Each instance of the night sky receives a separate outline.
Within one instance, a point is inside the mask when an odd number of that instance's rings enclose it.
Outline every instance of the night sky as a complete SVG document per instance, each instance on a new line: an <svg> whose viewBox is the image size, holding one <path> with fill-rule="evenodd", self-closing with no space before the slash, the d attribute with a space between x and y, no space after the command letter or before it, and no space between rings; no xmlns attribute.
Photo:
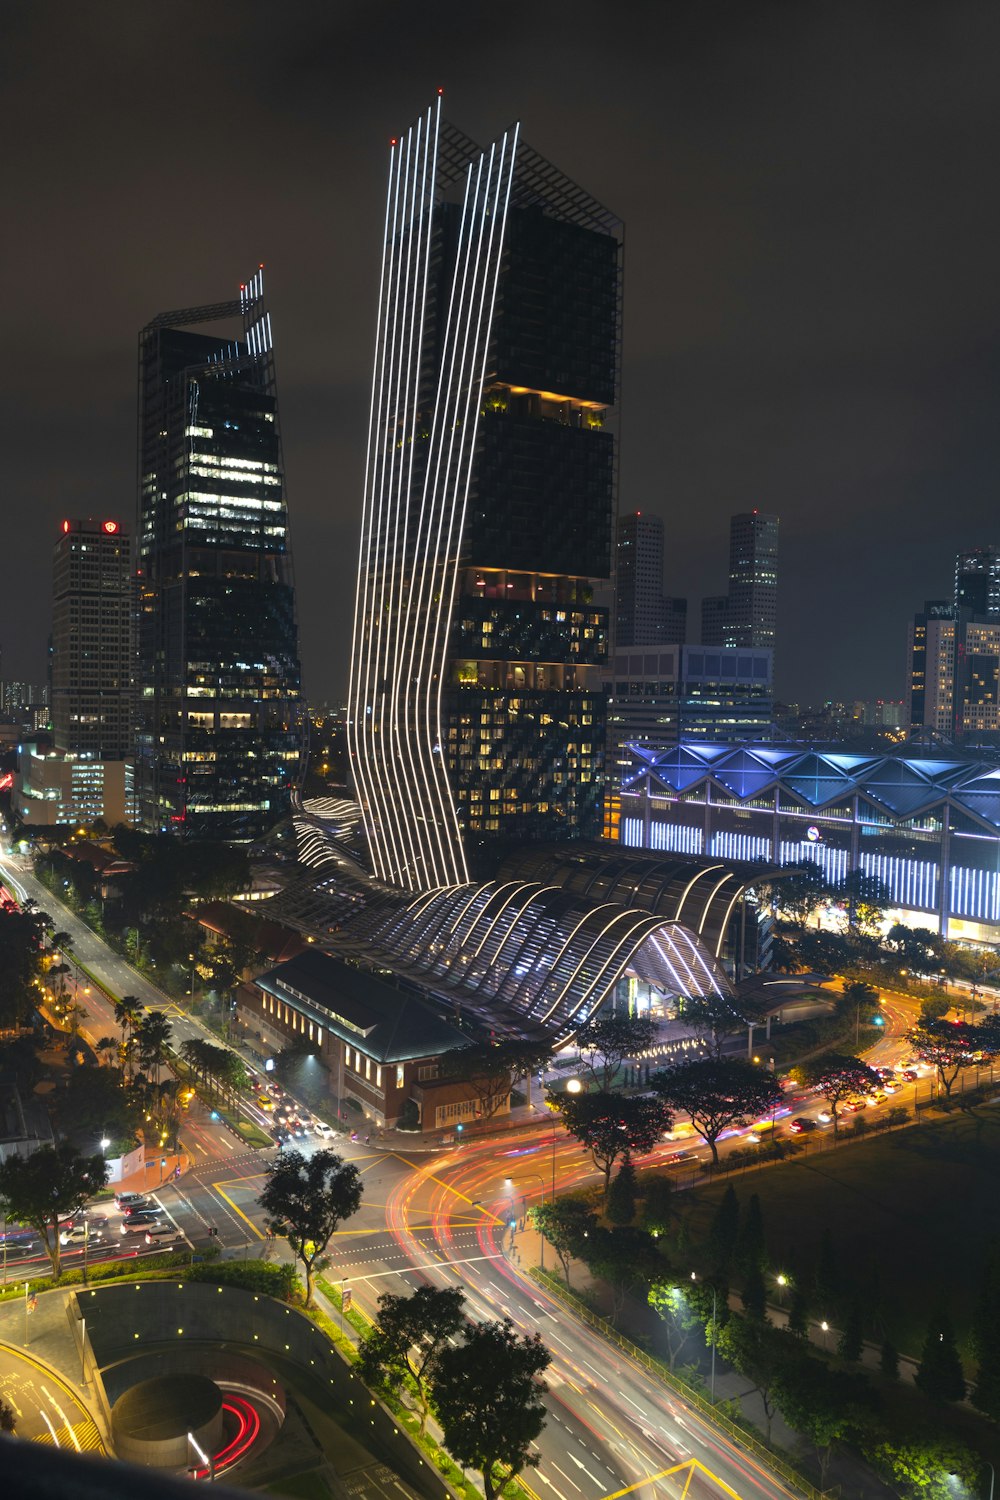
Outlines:
<svg viewBox="0 0 1000 1500"><path fill-rule="evenodd" d="M658 510L667 522L667 591L688 595L697 622L700 595L724 590L730 513L756 506L781 516L778 689L786 700L901 695L907 615L925 598L948 595L955 550L1000 539L996 513L1000 392L999 7L992 3L643 3L401 3L228 0L63 4L6 0L0 22L3 139L2 446L5 553L0 608L2 676L43 679L54 538L63 515L134 515L136 332L158 311L223 299L263 260L272 308L307 692L313 700L340 697L346 682L388 143L444 86L447 115L484 145L517 117L527 140L627 222L621 508Z"/></svg>

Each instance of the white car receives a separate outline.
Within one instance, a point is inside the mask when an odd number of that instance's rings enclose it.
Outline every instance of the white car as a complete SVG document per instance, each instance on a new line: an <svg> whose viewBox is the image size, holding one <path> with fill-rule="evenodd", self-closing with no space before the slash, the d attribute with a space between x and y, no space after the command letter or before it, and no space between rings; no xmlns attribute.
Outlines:
<svg viewBox="0 0 1000 1500"><path fill-rule="evenodd" d="M334 1135L333 1128L323 1121L315 1120L313 1127L316 1134L324 1139L328 1139Z"/></svg>
<svg viewBox="0 0 1000 1500"><path fill-rule="evenodd" d="M88 1233L84 1225L62 1230L59 1237L61 1246L83 1245L88 1241L96 1241L101 1238L100 1231L95 1230Z"/></svg>

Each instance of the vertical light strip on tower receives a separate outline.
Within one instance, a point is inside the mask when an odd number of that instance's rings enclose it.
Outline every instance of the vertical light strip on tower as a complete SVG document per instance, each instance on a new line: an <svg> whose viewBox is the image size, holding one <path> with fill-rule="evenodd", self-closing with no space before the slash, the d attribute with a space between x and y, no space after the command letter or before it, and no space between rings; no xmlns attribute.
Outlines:
<svg viewBox="0 0 1000 1500"><path fill-rule="evenodd" d="M465 881L468 875L454 801L441 750L441 705L449 631L517 139L517 130L469 163L454 267L444 318L438 306L436 388L430 413L420 410L427 346L426 318L433 239L441 100L391 149L352 659L348 732L355 782L365 814L373 868L380 879L414 890Z"/></svg>

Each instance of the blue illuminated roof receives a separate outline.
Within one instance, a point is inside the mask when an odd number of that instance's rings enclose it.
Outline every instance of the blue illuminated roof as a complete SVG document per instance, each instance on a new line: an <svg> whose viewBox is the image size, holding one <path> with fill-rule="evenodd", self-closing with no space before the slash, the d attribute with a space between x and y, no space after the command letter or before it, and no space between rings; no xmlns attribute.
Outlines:
<svg viewBox="0 0 1000 1500"><path fill-rule="evenodd" d="M1000 828L1000 765L970 757L893 754L875 755L841 750L837 748L762 745L756 742L722 745L683 742L659 753L635 746L635 761L622 786L648 785L654 793L657 782L677 793L713 780L742 802L775 788L804 807L819 809L859 794L900 822L947 800L993 827Z"/></svg>

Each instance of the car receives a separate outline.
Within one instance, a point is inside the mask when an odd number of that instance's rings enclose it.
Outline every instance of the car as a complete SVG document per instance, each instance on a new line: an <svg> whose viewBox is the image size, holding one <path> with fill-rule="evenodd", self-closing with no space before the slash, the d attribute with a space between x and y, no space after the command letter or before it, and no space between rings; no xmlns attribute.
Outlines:
<svg viewBox="0 0 1000 1500"><path fill-rule="evenodd" d="M887 1097L885 1093L882 1089L876 1088L867 1097L867 1102L875 1107L885 1102Z"/></svg>
<svg viewBox="0 0 1000 1500"><path fill-rule="evenodd" d="M95 1243L102 1238L101 1231L90 1231L86 1225L80 1225L71 1229L60 1231L60 1245L67 1246L82 1245L88 1243Z"/></svg>
<svg viewBox="0 0 1000 1500"><path fill-rule="evenodd" d="M123 1225L158 1223L163 1218L162 1211L158 1208L151 1208L147 1210L141 1210L123 1219Z"/></svg>
<svg viewBox="0 0 1000 1500"><path fill-rule="evenodd" d="M788 1122L788 1129L791 1134L801 1134L816 1128L814 1121L806 1117L796 1117Z"/></svg>
<svg viewBox="0 0 1000 1500"><path fill-rule="evenodd" d="M157 1221L154 1217L139 1217L122 1221L120 1228L120 1233L123 1237L131 1235L145 1234Z"/></svg>
<svg viewBox="0 0 1000 1500"><path fill-rule="evenodd" d="M164 1223L150 1226L145 1230L145 1243L152 1244L171 1238L182 1239L182 1235L173 1224Z"/></svg>
<svg viewBox="0 0 1000 1500"><path fill-rule="evenodd" d="M157 1207L149 1198L142 1197L127 1205L122 1210L123 1217L131 1217L133 1214L156 1209Z"/></svg>
<svg viewBox="0 0 1000 1500"><path fill-rule="evenodd" d="M857 1113L863 1110L867 1107L867 1100L858 1098L846 1100L842 1106L842 1113Z"/></svg>
<svg viewBox="0 0 1000 1500"><path fill-rule="evenodd" d="M259 1094L257 1100L258 1106L263 1110L269 1112L273 1112L275 1108L275 1102L268 1094Z"/></svg>
<svg viewBox="0 0 1000 1500"><path fill-rule="evenodd" d="M891 1080L895 1075L895 1069L887 1067L875 1068L875 1072L884 1080Z"/></svg>
<svg viewBox="0 0 1000 1500"><path fill-rule="evenodd" d="M318 1120L314 1122L314 1128L317 1134L324 1139L328 1139L334 1135L333 1128L324 1121Z"/></svg>
<svg viewBox="0 0 1000 1500"><path fill-rule="evenodd" d="M109 1222L108 1216L103 1213L93 1213L88 1210L85 1211L86 1218L93 1232L95 1228L104 1228Z"/></svg>
<svg viewBox="0 0 1000 1500"><path fill-rule="evenodd" d="M685 1163L692 1162L696 1160L688 1151L676 1151L671 1153L664 1159L664 1163L668 1168L675 1169L682 1167Z"/></svg>
<svg viewBox="0 0 1000 1500"><path fill-rule="evenodd" d="M296 1139L301 1140L307 1133L299 1121L289 1127L291 1135Z"/></svg>
<svg viewBox="0 0 1000 1500"><path fill-rule="evenodd" d="M823 1109L817 1113L816 1119L820 1125L827 1125L833 1122L833 1115L831 1111L827 1109Z"/></svg>
<svg viewBox="0 0 1000 1500"><path fill-rule="evenodd" d="M917 1082L919 1076L915 1070L911 1068L905 1068L900 1071L900 1076L904 1081L913 1083Z"/></svg>
<svg viewBox="0 0 1000 1500"><path fill-rule="evenodd" d="M124 1192L115 1194L114 1202L116 1207L122 1210L132 1204L145 1201L145 1195L135 1192Z"/></svg>
<svg viewBox="0 0 1000 1500"><path fill-rule="evenodd" d="M898 1092L901 1086L899 1082L893 1079L885 1079L882 1086L883 1092L887 1095L892 1095Z"/></svg>

